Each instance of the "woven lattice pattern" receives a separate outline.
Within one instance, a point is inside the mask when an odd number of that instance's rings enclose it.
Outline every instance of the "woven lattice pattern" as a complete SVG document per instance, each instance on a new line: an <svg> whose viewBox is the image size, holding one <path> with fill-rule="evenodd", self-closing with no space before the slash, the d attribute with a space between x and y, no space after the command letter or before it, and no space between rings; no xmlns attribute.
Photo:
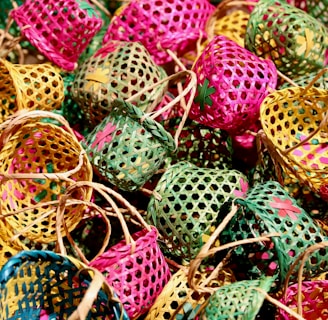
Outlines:
<svg viewBox="0 0 328 320"><path fill-rule="evenodd" d="M46 2L35 0L25 0L23 4L16 9L11 11L11 15L21 29L22 34L45 56L51 61L64 69L69 71L74 70L77 66L77 62L79 57L102 26L102 21L98 16L95 10L84 0L75 1L71 0L47 0Z"/></svg>
<svg viewBox="0 0 328 320"><path fill-rule="evenodd" d="M276 232L280 234L279 238L274 236L270 242L251 244L236 249L235 254L236 254L235 261L241 277L258 277L264 274L269 275L279 275L280 280L283 282L292 264L299 255L303 253L305 249L312 245L326 240L324 233L313 221L309 215L300 207L297 204L296 200L290 197L280 184L274 181L270 181L265 183L257 185L248 192L246 200L238 200L240 207L238 212L224 232L222 233L221 242L224 243L247 238L250 238ZM327 259L328 249L322 249L312 254L310 259L305 263L304 277L309 278L325 271L328 269Z"/></svg>
<svg viewBox="0 0 328 320"><path fill-rule="evenodd" d="M229 13L218 19L214 22L213 29L213 33L216 35L224 35L229 39L235 41L239 46L244 47L244 43L247 24L249 17L249 13L242 10L234 10L233 12Z"/></svg>
<svg viewBox="0 0 328 320"><path fill-rule="evenodd" d="M170 279L171 275L169 268L163 255L157 243L158 231L152 226L150 231L146 229L134 233L132 237L135 241L135 249L133 250L131 244L126 244L125 239L112 247L102 255L98 257L90 263L91 266L98 269L105 275L108 282L114 288L123 304L124 307L130 317L135 319L149 310L162 290Z"/></svg>
<svg viewBox="0 0 328 320"><path fill-rule="evenodd" d="M312 16L322 23L323 25L327 26L328 24L328 2L325 0L321 1L317 0L308 0L306 1L307 5L307 12Z"/></svg>
<svg viewBox="0 0 328 320"><path fill-rule="evenodd" d="M79 104L84 112L86 118L90 124L94 126L100 123L111 110L112 103L117 97L124 100L144 89L158 82L166 77L165 71L154 63L148 52L142 44L136 42L110 41L100 49L91 57L82 64L77 71L72 90L73 97ZM154 103L156 104L162 99L168 83L163 83L148 91L135 100L135 104L143 111L150 105Z"/></svg>
<svg viewBox="0 0 328 320"><path fill-rule="evenodd" d="M0 221L0 268L6 263L8 259L15 255L20 251L24 249L24 245L18 240L12 241L8 240L13 236L13 234L8 227L6 222L1 220Z"/></svg>
<svg viewBox="0 0 328 320"><path fill-rule="evenodd" d="M37 110L35 109L51 111L57 109L59 109L64 99L64 87L62 78L55 68L49 64L27 65L13 64L8 61L0 59L0 103L1 107L0 122L3 122L9 116L13 114L18 110L22 109Z"/></svg>
<svg viewBox="0 0 328 320"><path fill-rule="evenodd" d="M221 205L231 196L238 196L247 190L247 181L243 174L235 170L226 170L199 168L187 162L178 162L177 164L170 166L162 176L155 189L156 193L160 194L161 200L154 196L151 197L147 210L148 214L147 217L148 221L156 226L163 237L164 242L162 245L163 252L174 257L176 259L184 259L189 260L195 257L204 243L203 236L211 234L211 227L216 225L219 210Z"/></svg>
<svg viewBox="0 0 328 320"><path fill-rule="evenodd" d="M269 88L273 89L276 87L277 77L276 69L273 63L269 60L265 61L260 59L250 52L224 36L216 36L206 47L193 66L193 70L197 75L198 88L196 97L190 111L190 118L200 123L210 127L223 129L234 134L246 130L249 126L255 122L259 115L259 109L262 101L268 93Z"/></svg>
<svg viewBox="0 0 328 320"><path fill-rule="evenodd" d="M261 0L255 7L250 16L246 30L245 47L260 57L272 60L281 72L292 77L305 74L320 69L324 67L325 52L328 41L328 35L325 26L302 10L283 2L279 2L274 0L267 1Z"/></svg>
<svg viewBox="0 0 328 320"><path fill-rule="evenodd" d="M247 319L251 320L255 319L266 297L255 289L259 288L265 291L269 291L273 279L269 277L266 277L261 280L256 280L240 281L221 287L209 298L208 303L201 316L202 319L212 320L221 319L234 319L238 320Z"/></svg>
<svg viewBox="0 0 328 320"><path fill-rule="evenodd" d="M307 87L313 79L317 76L317 72L307 73L306 75L293 78L293 82L296 84L301 87ZM328 88L328 72L326 72L321 76L319 77L313 85L313 87L322 89L327 90ZM287 82L285 83L278 88L280 89L284 89L288 87L292 87L292 85Z"/></svg>
<svg viewBox="0 0 328 320"><path fill-rule="evenodd" d="M327 123L323 124L321 130L319 127L324 117L327 108L328 98L325 90L312 87L303 93L304 88L296 87L293 87L276 91L265 99L262 104L260 117L263 129L268 139L274 146L276 151L280 151L277 156L273 154L270 156L281 158L280 164L282 165L284 171L288 170L294 173L300 182L307 184L314 192L319 192L320 188L328 183L327 171L328 157L328 149L326 136L327 128ZM289 149L300 143L308 137L310 133L316 130L319 131L307 141L289 152L285 152Z"/></svg>
<svg viewBox="0 0 328 320"><path fill-rule="evenodd" d="M199 167L206 168L228 169L232 167L232 150L229 144L229 138L227 133L218 129L207 127L193 121L190 121L185 124L179 136L179 142L177 150L172 155L170 159L170 163L173 164L180 161L187 161ZM174 136L182 118L178 117L169 121L163 126Z"/></svg>
<svg viewBox="0 0 328 320"><path fill-rule="evenodd" d="M0 151L0 172L8 174L39 173L62 173L78 167L80 154L82 150L81 146L71 134L59 127L51 124L32 121L20 127ZM86 155L83 155L83 166L75 173L70 176L73 181L51 180L46 178L12 179L2 182L0 188L2 212L8 213L44 202L56 200L64 193L67 187L76 181L92 181L92 169ZM6 218L7 223L14 231L19 231L35 222L23 235L32 240L48 243L56 240L56 211L40 220L41 215L55 208L49 204L45 206L33 209ZM65 220L70 231L78 224L82 217L84 205L72 205L65 209ZM77 199L88 201L91 197L91 190L81 190L74 195Z"/></svg>
<svg viewBox="0 0 328 320"><path fill-rule="evenodd" d="M85 266L77 262L73 263L68 257L61 256L50 251L44 251L33 250L29 251L23 251L10 259L0 272L0 320L39 319L41 311L49 315L49 318L62 319L67 319L78 306L86 292L92 279L89 273L76 273ZM98 295L86 319L107 319L114 313L110 306L113 306L107 293L102 289Z"/></svg>
<svg viewBox="0 0 328 320"><path fill-rule="evenodd" d="M302 315L305 319L312 320L323 319L327 318L328 289L328 280L319 280L315 281L303 281L301 290L302 294ZM283 298L279 301L283 303L283 304L296 311L297 309L297 299L298 285L294 284L287 289L286 298ZM291 316L281 309L279 309L279 314L277 315L277 319L282 320L284 319L289 320Z"/></svg>
<svg viewBox="0 0 328 320"><path fill-rule="evenodd" d="M165 64L173 59L162 49L169 49L181 55L189 50L191 46L195 46L195 41L205 33L205 25L209 15L213 12L215 7L206 0L171 0L167 1L161 0L141 0L129 2L112 20L107 30L104 40L104 44L110 40L137 41L141 42L148 50L157 64Z"/></svg>
<svg viewBox="0 0 328 320"><path fill-rule="evenodd" d="M175 144L171 135L157 122L149 118L139 109L131 104L118 99L113 102L113 107L109 115L87 136L86 149L92 164L95 169L97 174L118 187L123 190L130 191L136 190L152 177L159 168L165 159L175 148Z"/></svg>
<svg viewBox="0 0 328 320"><path fill-rule="evenodd" d="M145 320L153 320L158 319L169 320L178 318L178 314L189 318L185 319L191 319L191 313L208 298L209 294L201 294L191 289L188 284L188 271L181 269L173 275L160 294L146 316ZM224 285L229 281L223 275L220 279L212 280L209 285L212 288ZM196 272L195 277L199 282L199 284L206 280L206 272Z"/></svg>

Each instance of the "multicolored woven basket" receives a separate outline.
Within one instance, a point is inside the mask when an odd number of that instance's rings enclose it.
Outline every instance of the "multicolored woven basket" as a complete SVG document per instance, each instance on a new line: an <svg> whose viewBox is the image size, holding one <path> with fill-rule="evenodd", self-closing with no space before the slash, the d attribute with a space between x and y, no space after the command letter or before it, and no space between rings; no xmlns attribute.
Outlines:
<svg viewBox="0 0 328 320"><path fill-rule="evenodd" d="M274 0L260 0L253 9L248 22L245 41L245 47L259 57L266 59L271 59L279 70L284 74L293 77L306 74L323 68L325 59L325 51L327 47L328 39L328 35L327 30L323 24L304 11L293 6L284 1L279 2Z"/></svg>
<svg viewBox="0 0 328 320"><path fill-rule="evenodd" d="M175 148L175 143L171 135L158 123L147 116L138 108L120 99L113 101L111 113L86 137L85 148L96 173L107 181L121 189L127 191L133 191L137 190L148 181L159 168L166 158Z"/></svg>
<svg viewBox="0 0 328 320"><path fill-rule="evenodd" d="M214 11L215 7L206 0L184 0L186 1L174 0L167 1L159 0L139 0L128 2L117 15L116 14L110 23L103 41L104 44L111 40L136 41L142 43L150 53L156 63L160 65L172 61L172 57L166 52L166 48L176 53L181 56L195 46L195 41L199 38L205 35L205 24L210 14Z"/></svg>
<svg viewBox="0 0 328 320"><path fill-rule="evenodd" d="M95 274L92 270L73 258L57 254L50 251L46 251L30 250L31 251L23 251L11 258L2 268L0 272L0 320L33 319L68 319L79 308L78 315L86 319L120 319L129 320L120 301L116 298L113 290L108 286L103 285L95 292L90 291L89 288L94 289L96 287L91 287ZM82 311L81 304L85 303L85 298L91 299L88 312Z"/></svg>
<svg viewBox="0 0 328 320"><path fill-rule="evenodd" d="M14 64L4 59L0 59L0 79L1 83L0 92L0 101L2 110L0 114L0 123L6 120L9 116L14 114L16 111L24 109L33 110L42 110L51 111L59 109L64 99L64 87L63 80L56 68L47 63L43 64L27 64L23 65L19 64Z"/></svg>
<svg viewBox="0 0 328 320"><path fill-rule="evenodd" d="M78 181L92 181L92 168L86 154L66 121L62 117L49 112L34 111L23 114L5 123L5 128L0 138L0 170L2 178L0 189L2 214L11 214L5 219L14 234L22 231L24 236L34 241L48 243L56 240L56 203L65 192L66 188ZM83 215L84 205L75 205L66 207L65 214L65 219L68 229L72 230L80 221ZM74 195L77 199L89 201L91 197L91 190L81 189ZM66 130L54 124L41 122L47 117L57 119L66 126Z"/></svg>
<svg viewBox="0 0 328 320"><path fill-rule="evenodd" d="M235 135L248 129L256 120L259 116L259 111L261 103L268 93L276 87L277 79L277 73L274 64L268 60L263 60L259 58L233 41L223 36L216 36L206 47L193 66L193 70L196 74L198 83L197 94L189 114L190 118L200 123L210 127L223 129Z"/></svg>
<svg viewBox="0 0 328 320"><path fill-rule="evenodd" d="M72 87L72 97L77 101L84 113L86 119L93 127L97 125L109 114L112 107L112 102L118 98L125 100L145 88L155 84L167 76L163 68L156 66L148 52L142 44L138 42L117 41L112 40L108 42L92 56L79 66ZM133 103L143 111L152 104L158 104L161 100L167 88L167 83L164 82L153 88L147 91L135 100Z"/></svg>
<svg viewBox="0 0 328 320"><path fill-rule="evenodd" d="M166 255L171 256L178 261L189 261L195 257L201 248L205 241L203 236L211 234L211 228L216 226L218 215L221 205L232 196L238 196L246 192L248 186L246 177L240 171L227 169L225 170L201 168L187 162L180 162L169 166L159 181L149 202L147 209L147 221L157 227L164 241L161 245L163 251Z"/></svg>
<svg viewBox="0 0 328 320"><path fill-rule="evenodd" d="M291 174L302 184L309 186L313 192L317 193L323 197L327 196L325 189L328 183L326 171L328 161L326 136L327 124L326 108L328 101L326 90L313 87L289 87L289 88L278 90L268 96L262 103L260 117L264 133L265 133L264 141L273 159L277 164L276 168L281 167L286 174Z"/></svg>
<svg viewBox="0 0 328 320"><path fill-rule="evenodd" d="M15 21L21 29L21 33L43 54L51 61L65 70L70 71L74 70L77 66L77 62L79 57L88 45L91 40L100 29L103 23L101 18L99 18L94 8L86 0L48 0L44 3L37 0L25 0L21 6L11 11L10 15Z"/></svg>

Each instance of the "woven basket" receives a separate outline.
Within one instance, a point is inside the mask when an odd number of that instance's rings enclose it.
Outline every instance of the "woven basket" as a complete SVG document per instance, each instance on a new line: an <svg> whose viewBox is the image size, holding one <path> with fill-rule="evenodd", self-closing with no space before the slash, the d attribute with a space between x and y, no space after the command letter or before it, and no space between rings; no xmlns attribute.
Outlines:
<svg viewBox="0 0 328 320"><path fill-rule="evenodd" d="M325 90L312 87L311 88L292 87L278 90L268 96L262 103L260 118L265 135L264 140L273 159L282 169L286 173L290 173L302 184L308 185L312 191L325 196L324 189L328 182L326 171L328 161L327 152L326 135L327 125L325 113L328 100L328 96Z"/></svg>
<svg viewBox="0 0 328 320"><path fill-rule="evenodd" d="M198 83L197 94L189 114L190 118L200 123L210 127L223 129L235 135L243 131L248 129L250 125L254 123L259 116L259 109L262 101L271 89L275 88L277 80L277 75L275 67L271 61L266 61L260 59L250 52L223 36L216 36L207 46L195 63L193 69L197 76Z"/></svg>
<svg viewBox="0 0 328 320"><path fill-rule="evenodd" d="M91 162L98 175L123 190L128 191L134 191L141 187L159 168L165 159L175 148L175 144L172 137L160 124L148 117L139 109L131 104L118 99L113 102L110 114L87 136L86 149Z"/></svg>
<svg viewBox="0 0 328 320"><path fill-rule="evenodd" d="M294 85L287 82L283 84L278 88L280 89L284 89L288 87L294 87L296 83L296 85L302 87L306 87L316 78L317 78L315 82L313 83L313 87L326 90L328 89L328 72L326 72L318 78L317 79L318 73L319 72L312 72L302 76L296 77L292 80L294 84Z"/></svg>
<svg viewBox="0 0 328 320"><path fill-rule="evenodd" d="M208 298L208 303L204 310L200 315L200 319L212 320L221 319L242 319L255 320L263 304L265 297L263 293L256 289L260 289L266 293L269 291L273 281L273 277L264 277L263 279L257 280L246 280L233 283L220 288Z"/></svg>
<svg viewBox="0 0 328 320"><path fill-rule="evenodd" d="M327 26L328 24L328 5L327 1L311 0L313 1L306 1L306 7L308 14L315 18L319 21L324 25Z"/></svg>
<svg viewBox="0 0 328 320"><path fill-rule="evenodd" d="M45 56L51 61L62 68L68 71L74 70L77 66L77 62L79 57L102 26L102 21L98 16L94 8L89 5L89 3L83 0L76 1L66 0L49 0L45 3L35 0L25 0L23 4L16 9L12 10L10 14L21 29L21 33Z"/></svg>
<svg viewBox="0 0 328 320"><path fill-rule="evenodd" d="M181 268L173 275L160 294L146 316L145 320L166 319L166 320L181 319L191 320L195 318L195 314L200 306L206 301L210 294L201 293L191 288L188 283L188 269L184 268ZM231 283L231 274L225 270L221 270L219 275L216 279L212 280L207 285L215 290L220 286ZM195 277L199 285L206 281L207 273L205 272L196 272Z"/></svg>
<svg viewBox="0 0 328 320"><path fill-rule="evenodd" d="M276 285L278 286L285 281L288 272L290 267L296 259L308 246L325 241L326 237L323 231L319 228L305 211L297 205L296 200L290 197L280 184L274 181L270 181L265 183L256 185L249 191L245 200L239 199L235 201L239 207L237 213L222 233L220 237L220 243L223 244L239 240L252 238L270 233L276 233L280 236L273 237L271 241L266 243L260 242L253 244L240 247L235 250L232 259L232 264L231 268L240 279L255 279L265 275L277 277ZM305 265L304 278L308 279L327 270L328 266L326 261L327 250L324 250L319 253L314 253ZM221 218L229 211L230 204L226 203L219 214ZM295 279L295 274L293 274L291 280Z"/></svg>
<svg viewBox="0 0 328 320"><path fill-rule="evenodd" d="M37 110L35 109L50 111L57 109L59 109L64 99L64 87L62 78L55 68L49 64L22 65L18 64L13 64L6 60L0 59L0 78L1 84L0 91L2 111L0 115L0 123L6 120L8 116L12 115L17 111L22 109Z"/></svg>
<svg viewBox="0 0 328 320"><path fill-rule="evenodd" d="M48 251L29 250L31 251L23 251L11 258L3 267L0 272L0 320L28 319L68 319L78 309L78 317L75 315L74 319L121 319L128 319L119 300L115 298L113 290L107 286L103 285L92 287L92 280L97 276L93 271L83 272L86 266L74 259ZM86 303L85 299L90 300L89 310L84 313L82 304ZM89 291L98 287L96 291Z"/></svg>
<svg viewBox="0 0 328 320"><path fill-rule="evenodd" d="M136 42L114 41L109 41L91 57L78 67L72 90L72 94L74 99L78 102L84 113L87 120L93 127L99 124L109 113L112 107L112 103L116 98L127 99L141 90L149 86L158 82L166 77L165 71L154 63L149 54L142 44ZM157 104L162 98L167 88L167 83L162 83L141 95L134 103L143 111L151 104Z"/></svg>
<svg viewBox="0 0 328 320"><path fill-rule="evenodd" d="M2 209L2 214L8 214L6 221L15 233L22 232L24 236L34 241L48 243L56 240L56 223L55 204L65 192L65 189L76 181L83 180L92 181L92 169L87 157L74 134L69 128L68 123L61 117L49 112L34 111L18 116L4 124L6 126L0 138L0 170L2 178L0 189ZM84 205L73 205L66 208L65 219L68 229L72 230L80 221L83 215ZM91 191L87 189L77 191L74 197L88 201L91 197ZM54 118L66 126L66 130L53 124L40 122L46 117Z"/></svg>
<svg viewBox="0 0 328 320"><path fill-rule="evenodd" d="M244 42L246 31L247 23L250 15L248 12L247 8L244 7L240 1L223 0L216 7L215 11L211 15L207 21L205 30L206 30L208 36L208 40L212 40L216 35L224 35L229 39L235 41L239 46L244 47Z"/></svg>
<svg viewBox="0 0 328 320"><path fill-rule="evenodd" d="M106 44L109 40L138 41L142 43L150 53L156 63L160 65L172 61L171 57L164 49L169 49L181 56L192 47L197 39L205 35L205 24L209 16L214 10L215 7L206 0L185 0L187 1L175 0L166 1L160 0L141 0L137 1L131 1L122 9L118 15L113 18L107 30L103 43Z"/></svg>
<svg viewBox="0 0 328 320"><path fill-rule="evenodd" d="M184 260L189 261L194 258L204 243L203 236L211 234L211 227L216 224L220 206L230 197L234 195L238 196L247 191L247 181L244 175L238 171L229 169L225 170L199 168L187 162L179 162L167 168L159 181L149 202L147 210L147 221L157 227L163 238L162 249L165 254L173 256L175 260Z"/></svg>
<svg viewBox="0 0 328 320"><path fill-rule="evenodd" d="M158 239L158 232L156 228L147 224L139 212L126 200L118 193L111 189L101 184L92 183L92 185L108 202L119 222L123 231L119 241L115 244L111 246L103 253L97 256L88 264L102 272L110 286L114 288L123 304L129 316L133 319L135 319L144 314L150 309L155 300L171 277L170 269L157 243ZM131 234L127 222L127 218L132 219L139 224L139 230ZM123 217L122 210L117 207L116 201L120 203L124 206L125 212Z"/></svg>
<svg viewBox="0 0 328 320"><path fill-rule="evenodd" d="M328 34L324 25L314 18L302 10L290 5L285 2L278 2L274 0L261 0L254 8L249 19L246 32L245 47L260 57L266 59L272 59L278 70L287 75L293 77L306 74L310 72L322 69L324 66L325 52L328 41Z"/></svg>
<svg viewBox="0 0 328 320"><path fill-rule="evenodd" d="M227 133L218 129L207 127L193 121L188 121L184 126L179 136L179 142L177 150L171 156L168 160L171 165L181 161L187 161L199 167L205 168L232 169L232 150L230 144L229 137ZM170 120L164 124L164 128L174 136L182 117L178 117Z"/></svg>
<svg viewBox="0 0 328 320"><path fill-rule="evenodd" d="M1 1L0 20L0 29L6 30L5 29L8 23L8 19L10 11L14 8L13 5L13 1L11 0L5 0ZM14 36L18 36L20 32L16 25L12 25L8 30L10 34ZM19 0L15 1L17 5L22 5L23 1L22 0Z"/></svg>

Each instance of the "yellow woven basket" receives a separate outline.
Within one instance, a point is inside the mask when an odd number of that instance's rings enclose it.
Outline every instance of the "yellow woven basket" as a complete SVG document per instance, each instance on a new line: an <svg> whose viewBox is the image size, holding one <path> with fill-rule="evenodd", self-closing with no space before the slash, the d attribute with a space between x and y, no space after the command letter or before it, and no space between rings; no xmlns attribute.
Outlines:
<svg viewBox="0 0 328 320"><path fill-rule="evenodd" d="M59 120L63 117L53 115L53 113L43 111L32 111L13 119L4 130L0 138L0 175L2 180L0 191L2 213L6 216L6 221L14 233L20 233L30 240L45 243L56 241L56 208L61 197L65 192L66 188L78 181L92 181L92 168L85 153L74 134L67 124L66 130L54 124L41 122L42 116L54 117ZM78 224L83 215L84 205L77 204L68 206L65 211L65 222L70 231ZM74 193L74 199L89 201L91 197L91 189L82 188ZM35 119L30 118L32 114L39 117Z"/></svg>
<svg viewBox="0 0 328 320"><path fill-rule="evenodd" d="M260 117L264 133L264 141L267 146L270 153L275 162L284 172L293 176L302 184L309 186L312 191L320 194L328 183L328 176L327 172L328 164L328 145L327 141L328 133L327 117L328 95L326 90L315 88L290 87L286 89L278 90L267 96L261 106Z"/></svg>
<svg viewBox="0 0 328 320"><path fill-rule="evenodd" d="M0 123L4 121L9 116L13 114L18 110L24 109L33 110L42 110L51 111L57 109L59 109L64 99L64 85L63 80L55 67L48 63L40 64L28 64L24 65L18 64L14 64L4 59L0 59L0 102L1 108L0 119Z"/></svg>

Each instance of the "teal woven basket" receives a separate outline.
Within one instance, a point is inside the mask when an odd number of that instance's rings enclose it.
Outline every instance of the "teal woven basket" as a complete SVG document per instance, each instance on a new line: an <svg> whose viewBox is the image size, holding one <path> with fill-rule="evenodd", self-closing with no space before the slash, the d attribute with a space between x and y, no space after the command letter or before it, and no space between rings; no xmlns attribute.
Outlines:
<svg viewBox="0 0 328 320"><path fill-rule="evenodd" d="M77 308L86 293L92 280L91 272L81 272L86 266L75 259L48 251L31 250L29 251L23 251L11 258L3 267L0 272L0 320L37 319L43 315L48 315L50 319L67 319ZM97 294L86 319L120 319L129 320L120 302L115 296L114 292L110 293L103 287Z"/></svg>

